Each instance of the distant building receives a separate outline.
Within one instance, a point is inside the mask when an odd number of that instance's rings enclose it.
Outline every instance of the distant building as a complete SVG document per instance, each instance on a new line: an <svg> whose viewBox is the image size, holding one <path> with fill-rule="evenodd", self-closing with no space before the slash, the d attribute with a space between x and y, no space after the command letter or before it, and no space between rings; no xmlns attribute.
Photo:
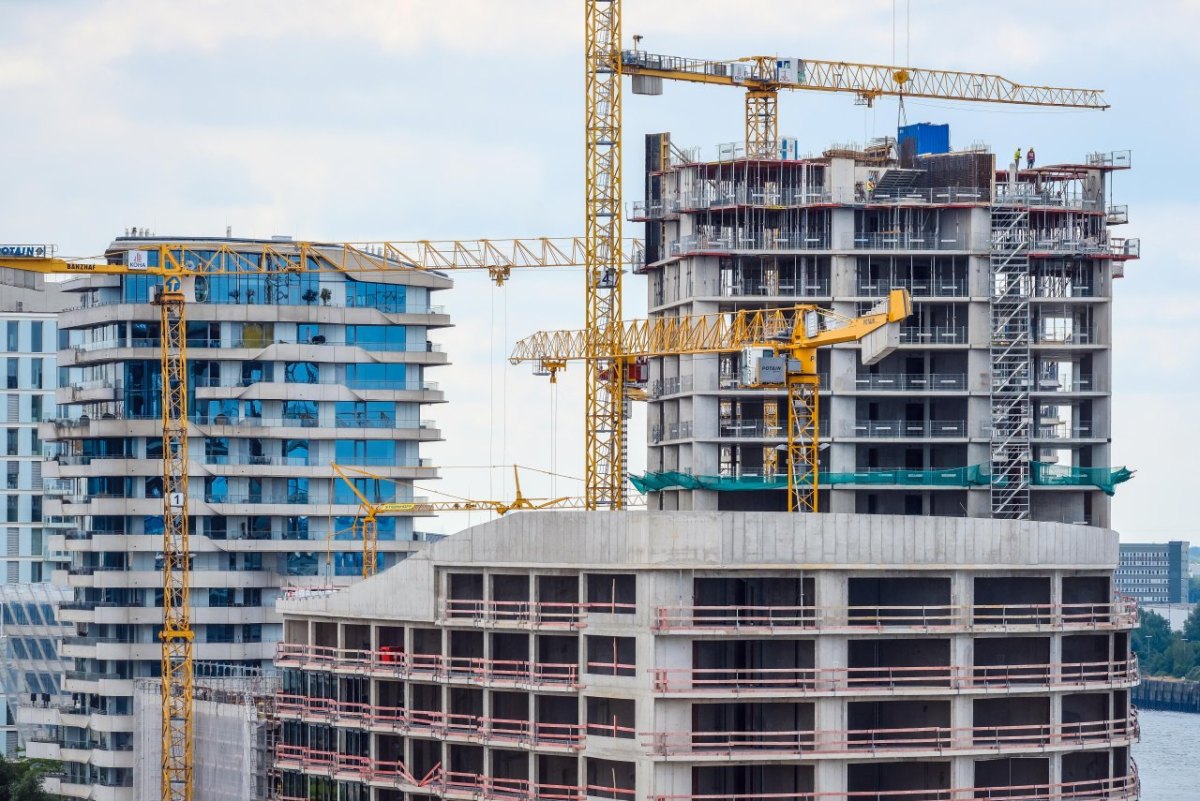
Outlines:
<svg viewBox="0 0 1200 801"><path fill-rule="evenodd" d="M1189 543L1185 541L1173 541L1166 543L1135 543L1121 544L1119 565L1116 575L1116 587L1120 593L1131 596L1143 604L1154 603L1174 604L1187 602L1189 577L1188 560Z"/></svg>

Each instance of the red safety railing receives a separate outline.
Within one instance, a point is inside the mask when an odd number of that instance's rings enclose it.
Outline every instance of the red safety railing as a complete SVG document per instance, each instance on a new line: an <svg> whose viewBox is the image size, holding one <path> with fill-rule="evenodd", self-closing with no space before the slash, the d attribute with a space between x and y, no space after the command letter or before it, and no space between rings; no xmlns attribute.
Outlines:
<svg viewBox="0 0 1200 801"><path fill-rule="evenodd" d="M1135 713L1131 711L1129 718L1075 723L987 727L924 727L835 731L800 730L794 731L678 732L655 732L643 736L643 742L651 753L662 756L724 756L745 752L757 754L856 754L860 752L935 751L1020 751L1058 746L1127 743L1137 739L1138 731Z"/></svg>
<svg viewBox="0 0 1200 801"><path fill-rule="evenodd" d="M584 728L577 724L554 723L450 713L348 702L278 692L275 697L276 714L281 718L316 720L335 724L391 733L416 733L438 737L461 737L473 739L551 747L560 746L578 749L583 745Z"/></svg>
<svg viewBox="0 0 1200 801"><path fill-rule="evenodd" d="M404 678L413 677L486 684L512 684L554 686L570 688L578 686L578 666L573 663L546 663L517 660L503 660L408 653L384 646L377 651L357 649L344 649L287 643L279 643L275 659L277 666L360 673L365 672L375 676Z"/></svg>
<svg viewBox="0 0 1200 801"><path fill-rule="evenodd" d="M657 608L655 629L661 631L768 629L802 629L857 632L874 629L888 629L965 631L1003 629L1061 630L1129 629L1138 625L1137 601L1126 596L1118 596L1108 603L973 605L867 606L833 607L803 606L667 606Z"/></svg>
<svg viewBox="0 0 1200 801"><path fill-rule="evenodd" d="M1136 801L1140 793L1140 783L1134 771L1130 776L1063 783L936 789L900 790L881 789L862 791L832 792L803 792L742 794L732 793L653 796L653 801L879 801L882 797L892 801L977 801L984 799L1011 801Z"/></svg>
<svg viewBox="0 0 1200 801"><path fill-rule="evenodd" d="M655 690L662 693L685 692L771 692L786 691L792 694L817 694L850 691L862 693L887 693L910 688L937 690L968 690L1023 685L1055 687L1085 685L1130 685L1138 682L1137 658L1132 656L1128 661L984 666L953 666L826 668L658 668L654 670Z"/></svg>
<svg viewBox="0 0 1200 801"><path fill-rule="evenodd" d="M520 624L536 627L578 629L583 628L586 605L578 603L482 600L473 599L447 599L443 601L442 618L446 621L501 624Z"/></svg>

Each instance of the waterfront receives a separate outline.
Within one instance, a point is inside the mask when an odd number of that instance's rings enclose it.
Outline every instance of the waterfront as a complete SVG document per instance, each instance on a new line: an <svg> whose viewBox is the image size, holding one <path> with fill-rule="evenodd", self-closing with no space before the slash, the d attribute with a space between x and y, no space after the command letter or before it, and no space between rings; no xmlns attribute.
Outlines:
<svg viewBox="0 0 1200 801"><path fill-rule="evenodd" d="M1134 747L1133 753L1138 765L1142 782L1141 801L1195 801L1200 795L1200 714L1146 710L1138 710L1141 727L1141 742Z"/></svg>

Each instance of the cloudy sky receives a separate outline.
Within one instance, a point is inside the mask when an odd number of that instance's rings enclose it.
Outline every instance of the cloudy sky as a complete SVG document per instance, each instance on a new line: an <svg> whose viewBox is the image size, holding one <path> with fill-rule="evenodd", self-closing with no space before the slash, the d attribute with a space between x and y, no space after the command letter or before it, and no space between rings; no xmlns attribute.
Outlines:
<svg viewBox="0 0 1200 801"><path fill-rule="evenodd" d="M0 0L0 241L55 241L67 255L92 255L130 225L170 234L288 235L333 241L572 235L582 232L582 2L561 0L191 0ZM1197 126L1197 0L1006 2L919 0L815 0L625 0L625 37L642 34L648 50L693 57L728 58L760 53L890 63L893 57L924 67L996 72L1022 82L1104 88L1113 108L1103 113L1026 111L909 101L908 119L951 123L953 144L990 143L1002 154L1034 144L1041 162L1079 161L1087 152L1132 149L1134 170L1116 177L1114 203L1129 203L1132 222L1121 234L1142 237L1144 259L1130 264L1116 291L1114 463L1136 467L1139 475L1117 492L1114 524L1130 539L1200 536L1181 500L1195 492L1199 443L1200 251L1195 240L1200 209L1190 138ZM435 372L451 402L431 411L448 439L429 453L447 468L438 489L475 497L508 497L510 478L475 466L514 463L581 474L581 371L570 371L555 388L502 361L514 339L536 328L578 327L582 318L581 276L575 271L519 275L503 290L493 290L482 276L464 276L441 299L458 326L440 336L455 365ZM668 86L665 97L626 99L626 202L640 198L641 134L669 129L679 144L714 148L741 136L741 93L705 87ZM894 100L867 111L846 98L795 94L781 100L781 129L808 150L893 132L898 114ZM529 475L527 492L577 493L578 482ZM644 284L636 277L627 282L627 315L645 313ZM632 466L643 465L644 423L633 429ZM466 523L460 515L425 526L450 531Z"/></svg>

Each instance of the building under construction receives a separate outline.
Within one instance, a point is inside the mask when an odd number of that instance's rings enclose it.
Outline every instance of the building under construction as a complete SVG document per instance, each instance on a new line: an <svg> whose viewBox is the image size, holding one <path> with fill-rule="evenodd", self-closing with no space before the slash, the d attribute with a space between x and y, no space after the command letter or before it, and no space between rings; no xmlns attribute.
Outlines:
<svg viewBox="0 0 1200 801"><path fill-rule="evenodd" d="M854 343L824 349L817 363L821 378L819 507L826 511L1015 518L1107 526L1112 488L1130 474L1110 462L1112 283L1139 252L1139 241L1111 236L1109 227L1128 221L1127 208L1113 203L1113 175L1130 167L1129 152L1090 154L1073 163L1038 166L1007 161L982 148L951 152L948 127L921 123L866 148L834 147L817 157L796 158L794 143L784 140L780 159L745 158L731 152L712 162L675 147L666 133L646 137L646 201L634 205L634 219L645 222L648 305L652 319L814 302L848 316L864 313L896 287L909 290L915 305L892 355L869 367L861 364ZM658 509L783 509L787 408L783 388L745 387L746 353L684 354L650 360L649 472L638 480Z"/></svg>
<svg viewBox="0 0 1200 801"><path fill-rule="evenodd" d="M279 648L279 800L616 799L624 801L964 801L977 798L1136 799L1139 785L1129 750L1138 728L1128 697L1138 670L1127 649L1137 609L1112 591L1118 536L1110 530L1050 523L913 516L733 512L539 513L509 515L438 542L392 569L332 596L282 602L284 641Z"/></svg>

